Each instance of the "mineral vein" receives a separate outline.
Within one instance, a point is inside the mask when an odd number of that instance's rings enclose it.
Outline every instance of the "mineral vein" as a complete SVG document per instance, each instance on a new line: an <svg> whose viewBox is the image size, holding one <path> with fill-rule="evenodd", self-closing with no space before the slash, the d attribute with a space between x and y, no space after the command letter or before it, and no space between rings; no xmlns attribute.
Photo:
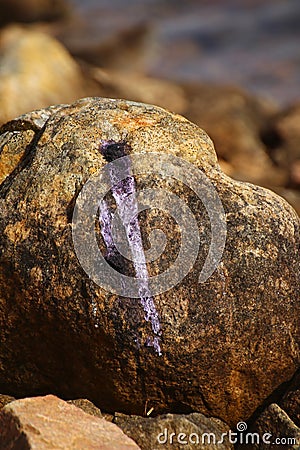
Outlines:
<svg viewBox="0 0 300 450"><path fill-rule="evenodd" d="M161 355L160 341L161 329L159 319L149 285L149 276L143 246L141 232L138 219L138 208L135 181L131 173L130 159L126 159L123 163L122 170L122 180L120 176L120 166L112 166L109 171L112 194L117 205L118 213L124 227L131 254L136 276L139 281L139 298L145 313L145 320L150 321L152 330L154 335L153 338L148 337L145 344L148 346L153 346L156 352ZM101 226L101 232L106 246L107 254L106 256L107 260L112 262L118 258L118 251L114 243L112 232L112 217L110 209L105 200L102 200L99 206L100 210L99 218ZM113 141L103 142L100 149L102 154L107 161L111 162L121 157L126 156L129 146L122 142L118 143Z"/></svg>

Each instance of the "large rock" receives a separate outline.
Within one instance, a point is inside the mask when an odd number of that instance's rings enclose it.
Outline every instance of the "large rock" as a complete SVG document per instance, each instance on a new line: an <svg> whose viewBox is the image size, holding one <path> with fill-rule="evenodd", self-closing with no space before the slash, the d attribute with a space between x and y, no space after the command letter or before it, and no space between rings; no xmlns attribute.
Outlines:
<svg viewBox="0 0 300 450"><path fill-rule="evenodd" d="M0 40L0 123L3 123L25 112L55 104L73 101L86 93L85 86L81 72L78 66L63 46L53 38L41 32L16 26L10 26L1 31Z"/></svg>
<svg viewBox="0 0 300 450"><path fill-rule="evenodd" d="M0 446L2 450L33 449L46 450L50 449L79 450L85 449L96 450L139 450L138 445L123 433L116 425L86 413L75 406L71 405L52 395L43 397L29 398L17 400L5 406L0 413Z"/></svg>
<svg viewBox="0 0 300 450"><path fill-rule="evenodd" d="M246 420L262 402L282 383L289 381L299 366L299 218L284 200L263 188L231 180L219 170L212 143L203 131L185 119L157 107L129 102L95 98L89 98L51 112L40 111L41 121L32 127L34 136L26 148L25 155L13 171L7 165L6 176L1 186L0 335L0 391L17 396L48 392L55 392L67 398L85 397L105 411L144 414L145 405L154 412L190 412L194 410L222 419L234 427L238 420ZM91 232L84 230L89 216L83 217L81 226L78 205L90 205L96 214L98 200L91 196L84 200L93 184L84 184L105 166L107 161L128 152L148 173L136 174L137 189L146 195L145 188L161 188L154 206L150 196L139 199L141 203L157 207L141 213L133 227L135 243L139 243L141 229L145 249L149 249L152 228L159 228L166 233L165 242L158 233L155 240L166 245L161 257L154 244L150 250L156 259L148 264L150 280L143 281L144 294L131 292L135 267L119 255L109 241L109 213L116 201L121 212L123 202L133 201L134 181L131 177L101 203L100 214L103 237L96 216L92 215ZM226 213L227 237L221 263L206 281L197 282L207 262L212 235L222 251L222 212L212 189L208 188L204 173L208 176L218 193ZM102 284L105 272L97 269L99 249L93 254L95 239L110 264L131 278L130 293ZM21 118L4 126L0 140L20 139L20 147L15 142L12 147L19 153L24 141ZM182 247L185 252L174 276L182 272L183 279L167 287L164 283L165 270L176 266L175 261ZM167 209L179 196L195 216L199 227L187 233L193 221L180 202L169 213ZM162 272L161 290L151 297L152 281ZM71 232L82 245L77 259ZM174 194L163 204L163 196L167 190ZM28 133L31 121L27 118L23 133ZM165 179L156 174L160 163ZM158 152L162 157L152 159L150 152ZM96 196L100 195L103 183L96 187ZM194 237L199 232L199 253ZM76 213L72 224L74 206L78 196ZM126 208L120 218L126 222ZM192 168L201 174L200 182ZM134 211L133 204L129 203L128 211ZM207 212L200 198L206 201ZM190 260L196 249L195 261ZM122 143L113 146L111 140Z"/></svg>

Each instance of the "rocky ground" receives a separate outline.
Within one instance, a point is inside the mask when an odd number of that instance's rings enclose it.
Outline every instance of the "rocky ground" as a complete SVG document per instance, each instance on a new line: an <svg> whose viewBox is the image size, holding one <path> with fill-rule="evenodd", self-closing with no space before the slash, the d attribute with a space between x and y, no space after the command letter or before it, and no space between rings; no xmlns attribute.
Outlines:
<svg viewBox="0 0 300 450"><path fill-rule="evenodd" d="M269 442L246 442L247 433L271 434L270 442L282 438L279 448L296 449L300 446L299 347L300 343L299 296L299 218L290 205L300 214L300 103L285 107L235 87L189 82L177 82L142 74L137 66L129 72L115 55L111 63L108 58L120 44L118 40L94 50L108 65L99 65L90 55L75 58L57 37L62 36L63 23L70 20L70 11L62 1L28 1L26 13L22 9L24 2L0 0L0 15L3 27L0 33L0 300L0 449L33 448L120 449L269 448ZM139 185L144 188L168 188L196 210L196 219L201 226L201 250L189 275L169 290L154 297L156 307L146 320L143 302L133 304L130 296L109 295L83 272L75 253L72 238L72 215L77 197L86 181L105 165L98 143L125 141L132 158L136 153L153 151L182 158L200 168L213 183L222 202L227 219L227 237L222 262L212 276L200 285L197 278L205 261L213 231L207 227L209 219L197 195L178 183L140 177ZM163 214L160 225L171 242L162 256L151 265L150 276L158 275L170 259L176 257L180 243L177 227ZM142 52L144 30L136 29L123 37L127 58ZM148 235L156 219L152 214L142 216L141 225ZM217 444L201 444L201 437L211 432ZM129 100L137 102L102 100L97 97ZM143 103L158 105L174 113L148 106ZM102 241L98 230L98 241L105 251L106 240ZM132 267L122 264L125 273L131 273ZM87 241L85 253L93 252ZM187 252L183 266L190 265ZM13 19L27 24L6 23Z"/></svg>

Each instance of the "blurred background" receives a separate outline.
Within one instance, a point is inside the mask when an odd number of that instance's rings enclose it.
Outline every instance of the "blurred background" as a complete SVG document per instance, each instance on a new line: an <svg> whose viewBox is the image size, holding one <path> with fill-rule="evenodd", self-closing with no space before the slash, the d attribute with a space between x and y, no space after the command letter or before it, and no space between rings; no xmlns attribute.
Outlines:
<svg viewBox="0 0 300 450"><path fill-rule="evenodd" d="M300 0L184 0L43 0L0 0L0 125L20 114L52 104L67 103L85 96L101 96L128 99L156 104L183 115L205 129L214 141L222 169L233 178L258 184L270 188L283 196L300 212Z"/></svg>

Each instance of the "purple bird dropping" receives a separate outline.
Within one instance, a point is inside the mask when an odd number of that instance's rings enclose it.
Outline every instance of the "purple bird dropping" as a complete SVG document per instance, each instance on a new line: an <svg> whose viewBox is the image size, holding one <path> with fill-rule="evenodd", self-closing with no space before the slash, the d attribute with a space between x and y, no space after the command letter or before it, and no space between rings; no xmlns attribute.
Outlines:
<svg viewBox="0 0 300 450"><path fill-rule="evenodd" d="M126 158L122 167L122 177L120 177L120 168L116 166L109 167L109 173L111 184L111 189L118 211L119 216L125 229L127 239L131 254L136 276L139 281L139 295L140 301L145 313L145 320L150 321L153 334L153 337L147 337L145 344L147 346L152 346L159 355L161 355L160 341L161 329L159 319L149 285L149 276L142 242L142 238L138 218L138 209L135 180L132 174L130 159ZM112 262L116 258L118 251L113 241L111 219L112 221L112 215L109 207L105 200L102 200L99 206L100 211L99 218L101 227L101 231L106 247L106 256L107 260ZM107 141L102 143L100 150L106 161L111 162L117 159L129 155L130 146L123 142Z"/></svg>

